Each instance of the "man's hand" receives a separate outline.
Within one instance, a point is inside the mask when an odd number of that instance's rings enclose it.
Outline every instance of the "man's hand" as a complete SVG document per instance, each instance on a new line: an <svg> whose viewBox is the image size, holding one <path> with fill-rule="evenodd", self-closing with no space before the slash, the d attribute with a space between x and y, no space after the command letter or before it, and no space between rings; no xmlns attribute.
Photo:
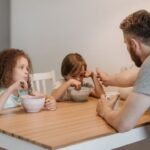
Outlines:
<svg viewBox="0 0 150 150"><path fill-rule="evenodd" d="M108 113L108 112L113 110L115 106L117 101L118 101L119 96L117 95L118 96L114 96L111 98L107 98L104 94L103 96L102 94L101 99L98 100L98 102L97 106L96 111L98 115L104 118L105 114Z"/></svg>
<svg viewBox="0 0 150 150"><path fill-rule="evenodd" d="M98 68L96 69L97 77L98 79L100 83L101 83L105 86L107 86L111 85L111 80L112 80L110 75L102 71L101 72Z"/></svg>

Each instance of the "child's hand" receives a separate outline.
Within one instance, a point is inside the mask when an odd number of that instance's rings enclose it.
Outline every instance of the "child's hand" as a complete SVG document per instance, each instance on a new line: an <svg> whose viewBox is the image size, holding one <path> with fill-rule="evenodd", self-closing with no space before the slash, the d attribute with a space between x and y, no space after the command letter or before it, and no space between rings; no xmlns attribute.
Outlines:
<svg viewBox="0 0 150 150"><path fill-rule="evenodd" d="M26 81L22 80L18 80L20 81L17 81L10 86L11 87L13 91L20 90L24 90L22 89L27 90L28 89L28 85Z"/></svg>
<svg viewBox="0 0 150 150"><path fill-rule="evenodd" d="M81 82L77 80L73 79L70 79L69 81L71 86L74 86L76 90L79 90L81 87Z"/></svg>
<svg viewBox="0 0 150 150"><path fill-rule="evenodd" d="M88 77L93 77L94 74L95 73L89 70L86 70L85 73L85 75L83 76Z"/></svg>
<svg viewBox="0 0 150 150"><path fill-rule="evenodd" d="M46 97L45 101L45 105L44 105L47 110L52 110L52 111L56 110L56 101L54 97L50 96Z"/></svg>

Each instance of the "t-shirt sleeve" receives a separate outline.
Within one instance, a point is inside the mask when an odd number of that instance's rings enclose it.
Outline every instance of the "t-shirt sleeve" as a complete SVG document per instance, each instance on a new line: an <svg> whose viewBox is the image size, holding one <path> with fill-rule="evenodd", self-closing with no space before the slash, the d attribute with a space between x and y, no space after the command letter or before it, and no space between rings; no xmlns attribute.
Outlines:
<svg viewBox="0 0 150 150"><path fill-rule="evenodd" d="M143 94L148 95L150 96L150 55L145 61L141 67L141 68L138 75L137 79L134 85L133 92L139 93Z"/></svg>

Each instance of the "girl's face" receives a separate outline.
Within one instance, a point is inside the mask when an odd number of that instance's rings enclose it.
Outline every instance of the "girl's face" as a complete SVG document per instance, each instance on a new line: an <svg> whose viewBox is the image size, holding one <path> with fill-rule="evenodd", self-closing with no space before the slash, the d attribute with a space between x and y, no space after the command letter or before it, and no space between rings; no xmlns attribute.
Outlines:
<svg viewBox="0 0 150 150"><path fill-rule="evenodd" d="M83 79L85 76L85 68L83 65L80 70L77 70L73 73L66 76L65 79L67 80L71 79L75 79L81 82L82 83L83 83Z"/></svg>
<svg viewBox="0 0 150 150"><path fill-rule="evenodd" d="M19 57L21 58L17 58L19 59L17 60L15 68L13 70L13 81L15 82L19 80L23 80L28 81L29 75L29 67L28 60L26 58L22 57Z"/></svg>

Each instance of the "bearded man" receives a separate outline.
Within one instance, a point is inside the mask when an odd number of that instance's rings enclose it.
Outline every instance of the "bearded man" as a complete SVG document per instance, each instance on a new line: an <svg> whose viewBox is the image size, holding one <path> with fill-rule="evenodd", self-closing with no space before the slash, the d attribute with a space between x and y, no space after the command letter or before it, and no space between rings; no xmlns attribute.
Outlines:
<svg viewBox="0 0 150 150"><path fill-rule="evenodd" d="M149 12L145 10L140 10L133 13L128 16L121 22L120 27L123 31L124 41L127 46L128 51L132 59L137 67L140 67L140 69L135 71L129 71L133 73L125 72L122 76L119 74L114 76L110 76L101 72L100 70L97 70L97 74L99 78L104 85L111 85L120 86L118 85L126 86L133 85L133 90L131 94L130 94L125 102L124 106L120 109L118 110L114 109L114 105L115 105L117 99L115 98L112 99L108 101L105 95L104 94L98 102L97 109L97 111L98 115L102 117L113 127L118 131L120 132L124 132L129 130L133 128L136 124L139 119L150 106L150 12ZM127 76L131 75L131 77L127 78L126 79L126 74Z"/></svg>

